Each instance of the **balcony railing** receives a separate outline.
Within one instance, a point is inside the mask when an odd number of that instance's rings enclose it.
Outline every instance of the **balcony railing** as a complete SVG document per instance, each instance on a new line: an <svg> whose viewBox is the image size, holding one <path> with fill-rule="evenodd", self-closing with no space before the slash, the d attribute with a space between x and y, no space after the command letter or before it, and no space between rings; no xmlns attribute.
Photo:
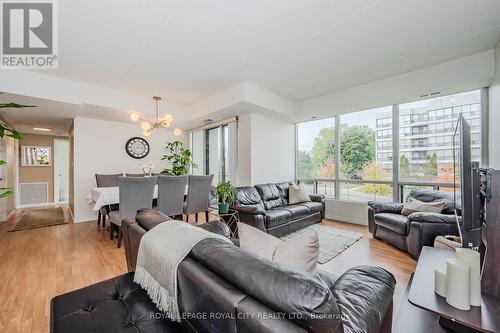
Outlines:
<svg viewBox="0 0 500 333"><path fill-rule="evenodd" d="M313 179L297 179L298 183L305 184L308 191L312 194L325 194L328 198L351 201L366 202L370 200L378 201L399 202L403 202L411 190L416 188L453 191L454 183L442 182L399 181L383 180L336 179L325 178L327 179L315 178ZM386 190L368 186L371 185L386 185L391 188ZM340 189L337 189L337 184L340 184ZM394 186L397 186L397 191L394 191Z"/></svg>

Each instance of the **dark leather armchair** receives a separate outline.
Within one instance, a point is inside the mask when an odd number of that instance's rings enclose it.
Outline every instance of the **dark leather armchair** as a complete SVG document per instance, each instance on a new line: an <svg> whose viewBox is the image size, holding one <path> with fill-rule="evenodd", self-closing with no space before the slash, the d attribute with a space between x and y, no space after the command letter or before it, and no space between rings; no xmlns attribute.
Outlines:
<svg viewBox="0 0 500 333"><path fill-rule="evenodd" d="M368 212L369 230L372 234L374 238L382 240L410 254L411 258L418 259L423 246L432 246L435 238L441 235L457 235L458 231L454 211L454 198L453 193L431 190L423 190L415 189L410 192L409 197L425 202L443 201L445 205L441 214L417 212L413 213L408 216L401 215L404 204L400 203L394 203L368 202L369 207Z"/></svg>
<svg viewBox="0 0 500 333"><path fill-rule="evenodd" d="M311 201L294 204L289 204L288 200L289 196L289 182L275 184L271 183L245 187L240 187L236 188L236 198L234 204L230 207L239 212L241 222L246 223L261 230L278 237L285 235L305 227L314 223L321 222L325 215L325 200L324 195L318 194L309 195Z"/></svg>

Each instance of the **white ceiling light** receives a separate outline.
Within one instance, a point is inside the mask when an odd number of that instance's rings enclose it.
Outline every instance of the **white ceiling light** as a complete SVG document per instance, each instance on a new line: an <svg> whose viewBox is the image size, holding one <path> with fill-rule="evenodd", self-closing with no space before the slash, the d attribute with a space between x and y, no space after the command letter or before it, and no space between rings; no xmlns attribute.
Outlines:
<svg viewBox="0 0 500 333"><path fill-rule="evenodd" d="M151 122L140 117L139 113L135 112L131 113L130 116L131 120L135 122L141 121L141 127L144 136L150 136L152 131L157 128L166 128L173 132L175 136L181 135L182 131L177 128L173 130L169 128L174 120L172 114L167 114L161 118L159 116L159 102L162 98L158 96L153 96L153 100L155 101L155 121Z"/></svg>
<svg viewBox="0 0 500 333"><path fill-rule="evenodd" d="M38 131L50 132L53 130L49 128L35 127L32 129Z"/></svg>

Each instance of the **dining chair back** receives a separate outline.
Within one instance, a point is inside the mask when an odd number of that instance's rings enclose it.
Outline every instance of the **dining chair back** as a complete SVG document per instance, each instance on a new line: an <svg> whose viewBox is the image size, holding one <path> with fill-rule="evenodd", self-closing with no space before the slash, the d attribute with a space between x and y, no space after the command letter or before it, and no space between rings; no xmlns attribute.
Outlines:
<svg viewBox="0 0 500 333"><path fill-rule="evenodd" d="M139 174L133 173L126 173L126 177L142 177L146 176L142 173L137 173Z"/></svg>
<svg viewBox="0 0 500 333"><path fill-rule="evenodd" d="M151 209L154 195L155 187L157 180L157 176L153 176L151 177L120 177L119 182L120 222L126 218L130 218L135 219L136 214L139 209L146 208Z"/></svg>
<svg viewBox="0 0 500 333"><path fill-rule="evenodd" d="M210 191L212 184L212 180L214 176L213 174L211 175L189 175L188 180L188 191L187 200L184 211L184 214L192 214L200 212L208 212L209 208L209 199Z"/></svg>
<svg viewBox="0 0 500 333"><path fill-rule="evenodd" d="M177 176L160 175L158 178L158 200L157 204L158 210L168 216L174 216L183 214L184 197L187 183L188 179L188 176Z"/></svg>
<svg viewBox="0 0 500 333"><path fill-rule="evenodd" d="M119 173L121 174L95 174L97 187L118 187L119 185L119 177L123 176L123 174Z"/></svg>

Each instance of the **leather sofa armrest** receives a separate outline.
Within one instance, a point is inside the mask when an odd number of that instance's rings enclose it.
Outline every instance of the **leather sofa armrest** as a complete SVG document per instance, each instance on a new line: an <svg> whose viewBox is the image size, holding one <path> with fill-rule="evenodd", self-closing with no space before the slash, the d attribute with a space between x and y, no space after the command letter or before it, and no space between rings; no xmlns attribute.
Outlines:
<svg viewBox="0 0 500 333"><path fill-rule="evenodd" d="M325 195L323 194L310 194L309 196L311 200L311 201L316 202L323 202L325 198Z"/></svg>
<svg viewBox="0 0 500 333"><path fill-rule="evenodd" d="M404 204L400 203L385 203L381 202L369 201L368 206L372 208L375 214L380 213L386 213L401 214L401 212L404 206Z"/></svg>
<svg viewBox="0 0 500 333"><path fill-rule="evenodd" d="M266 215L266 212L260 207L256 205L233 205L229 208L239 211L240 213L247 214Z"/></svg>
<svg viewBox="0 0 500 333"><path fill-rule="evenodd" d="M350 327L351 331L362 332L379 332L384 324L384 318L391 317L393 296L395 288L396 281L394 277L391 273L380 267L368 266L358 266L350 269L338 278L332 291L342 315L342 320L345 327Z"/></svg>
<svg viewBox="0 0 500 333"><path fill-rule="evenodd" d="M369 231L375 238L376 236L377 226L374 219L375 212L373 208L369 206L368 207L368 225Z"/></svg>
<svg viewBox="0 0 500 333"><path fill-rule="evenodd" d="M135 221L131 219L123 219L121 226L123 234L123 239L126 257L127 267L128 271L130 272L135 270L138 252L140 241L142 237L147 231L142 227Z"/></svg>
<svg viewBox="0 0 500 333"><path fill-rule="evenodd" d="M435 238L438 236L451 235L458 235L458 228L455 223L425 222L409 221L410 225L407 241L408 252L413 259L417 260L423 246L433 246ZM453 217L453 215L444 215L449 216ZM437 215L443 215L442 213Z"/></svg>
<svg viewBox="0 0 500 333"><path fill-rule="evenodd" d="M456 224L456 219L455 215L449 215L436 213L420 212L416 212L409 215L408 214L408 219L410 222L414 222L437 223L441 223Z"/></svg>

